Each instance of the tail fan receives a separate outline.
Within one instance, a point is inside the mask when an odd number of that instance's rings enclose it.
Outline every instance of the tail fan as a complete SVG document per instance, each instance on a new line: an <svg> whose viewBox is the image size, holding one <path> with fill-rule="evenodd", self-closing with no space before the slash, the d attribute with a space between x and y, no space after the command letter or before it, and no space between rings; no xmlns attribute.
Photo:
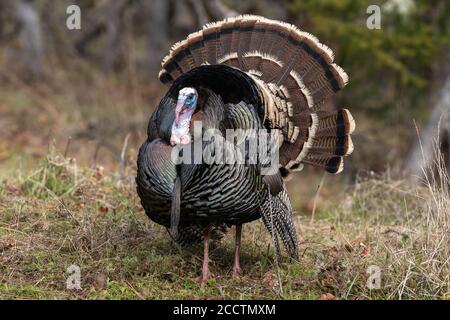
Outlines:
<svg viewBox="0 0 450 320"><path fill-rule="evenodd" d="M349 111L345 109L336 111L326 107L337 91L343 88L348 81L348 77L342 68L334 63L334 55L330 48L320 43L316 37L290 24L251 15L244 15L205 25L202 30L190 35L184 40L175 44L168 55L163 60L159 78L164 83L170 84L181 75L201 65L224 64L251 75L258 87L264 104L264 123L267 127L280 130L280 166L288 171L297 171L302 167L302 163L320 167L331 173L340 173L343 168L343 158L354 150L350 135L355 127L355 123Z"/></svg>

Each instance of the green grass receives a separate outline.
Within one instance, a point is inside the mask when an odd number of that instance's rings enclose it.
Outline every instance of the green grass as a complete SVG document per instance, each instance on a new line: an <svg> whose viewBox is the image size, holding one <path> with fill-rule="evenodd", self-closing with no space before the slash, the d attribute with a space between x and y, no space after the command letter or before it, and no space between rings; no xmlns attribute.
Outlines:
<svg viewBox="0 0 450 320"><path fill-rule="evenodd" d="M203 290L194 279L201 268L202 247L181 248L172 243L165 229L149 220L143 211L135 191L132 170L128 177L121 179L113 172L104 172L102 168L77 167L75 160L66 159L52 151L33 172L9 178L0 182L0 298L7 299L292 299L318 299L326 295L340 299L449 299L449 212L448 193L411 184L380 179L371 179L359 183L339 201L320 208L313 221L310 216L296 215L295 220L300 236L300 262L282 261L277 265L268 235L260 221L244 225L242 257L243 276L238 279L230 279L233 250L233 232L229 232L221 242L212 244L211 266L214 277ZM81 290L66 289L67 269L70 265L78 265L81 270ZM368 276L367 267L377 265L381 270L381 289L369 290L366 285Z"/></svg>

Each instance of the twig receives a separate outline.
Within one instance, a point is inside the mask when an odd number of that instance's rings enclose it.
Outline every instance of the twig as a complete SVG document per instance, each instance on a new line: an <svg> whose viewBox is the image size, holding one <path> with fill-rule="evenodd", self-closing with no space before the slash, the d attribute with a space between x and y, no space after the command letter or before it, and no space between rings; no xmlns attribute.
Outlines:
<svg viewBox="0 0 450 320"><path fill-rule="evenodd" d="M130 281L125 280L125 281L127 284L132 290L141 300L145 300L145 298L128 282Z"/></svg>
<svg viewBox="0 0 450 320"><path fill-rule="evenodd" d="M194 17L197 19L197 24L200 28L208 22L208 19L207 14L205 8L201 2L200 0L188 0L189 4L189 7L193 12Z"/></svg>
<svg viewBox="0 0 450 320"><path fill-rule="evenodd" d="M72 140L72 138L70 135L68 138L64 152L64 158L66 158L68 153L69 148Z"/></svg>
<svg viewBox="0 0 450 320"><path fill-rule="evenodd" d="M120 179L123 179L125 175L125 167L126 161L125 156L129 138L130 137L130 133L128 133L125 138L124 141L121 152L120 157L120 172L119 170Z"/></svg>
<svg viewBox="0 0 450 320"><path fill-rule="evenodd" d="M100 141L97 141L97 143L93 159L93 167L95 168L97 164L97 158L99 150L101 146L101 145Z"/></svg>
<svg viewBox="0 0 450 320"><path fill-rule="evenodd" d="M326 172L323 173L323 174L320 182L316 193L314 198L312 211L311 216L311 223L315 221L314 220L316 209L317 201L321 190L325 180L326 176Z"/></svg>

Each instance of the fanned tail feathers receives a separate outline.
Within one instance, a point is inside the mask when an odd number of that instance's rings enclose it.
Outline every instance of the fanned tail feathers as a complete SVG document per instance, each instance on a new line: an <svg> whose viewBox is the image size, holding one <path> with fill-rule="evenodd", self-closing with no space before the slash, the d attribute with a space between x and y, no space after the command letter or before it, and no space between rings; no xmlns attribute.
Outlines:
<svg viewBox="0 0 450 320"><path fill-rule="evenodd" d="M277 129L282 133L279 157L281 166L288 171L298 171L302 163L320 167L331 173L339 173L343 168L343 158L353 152L353 145L350 136L355 127L355 123L349 111L345 109L336 111L326 108L329 102L338 90L342 89L348 81L348 77L342 68L334 63L334 55L330 48L320 43L316 37L290 24L251 15L244 15L205 25L202 30L190 35L184 40L175 44L168 55L164 58L159 78L164 83L170 83L183 74L201 65L208 64L224 64L247 73L255 80L264 102L264 118L266 127Z"/></svg>

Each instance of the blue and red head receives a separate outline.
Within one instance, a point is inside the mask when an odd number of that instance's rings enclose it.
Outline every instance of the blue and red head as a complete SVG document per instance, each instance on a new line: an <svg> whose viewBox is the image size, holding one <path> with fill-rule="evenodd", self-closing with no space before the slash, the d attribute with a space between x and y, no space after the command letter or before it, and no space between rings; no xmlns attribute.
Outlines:
<svg viewBox="0 0 450 320"><path fill-rule="evenodd" d="M189 132L190 128L190 123L192 116L196 110L198 98L198 94L194 87L185 87L180 90L179 93L175 110L175 120L172 126L172 132L170 141L171 145L180 144L187 144L191 142L191 136Z"/></svg>

